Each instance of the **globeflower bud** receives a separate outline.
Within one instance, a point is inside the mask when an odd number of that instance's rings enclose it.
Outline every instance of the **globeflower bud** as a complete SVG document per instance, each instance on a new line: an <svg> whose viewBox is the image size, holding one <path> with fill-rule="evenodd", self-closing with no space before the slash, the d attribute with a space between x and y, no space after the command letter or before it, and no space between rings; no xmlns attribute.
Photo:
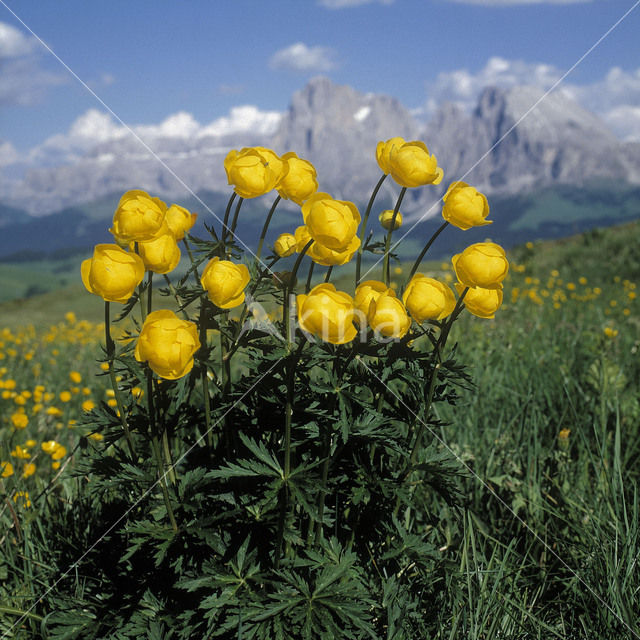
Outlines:
<svg viewBox="0 0 640 640"><path fill-rule="evenodd" d="M167 210L165 220L169 231L176 241L182 240L186 232L190 230L196 222L197 214L190 213L187 209L173 203Z"/></svg>
<svg viewBox="0 0 640 640"><path fill-rule="evenodd" d="M439 184L443 177L443 170L437 166L437 161L435 155L431 154L423 141L411 141L392 148L389 154L389 164L391 177L403 187L412 188L430 184Z"/></svg>
<svg viewBox="0 0 640 640"><path fill-rule="evenodd" d="M282 258L288 257L297 251L297 242L295 236L289 233L282 233L276 240L274 244L274 250L277 255Z"/></svg>
<svg viewBox="0 0 640 640"><path fill-rule="evenodd" d="M428 320L441 320L451 314L456 304L456 300L452 290L446 284L419 273L414 275L407 285L403 295L403 301L412 318L420 325Z"/></svg>
<svg viewBox="0 0 640 640"><path fill-rule="evenodd" d="M113 221L113 226L110 230L120 244L127 244L131 242L141 242L150 240L161 233L167 210L166 204L157 198L149 196L144 190L130 190L123 195L114 214Z"/></svg>
<svg viewBox="0 0 640 640"><path fill-rule="evenodd" d="M82 262L81 267L81 273L82 281L88 291L100 296L106 301L124 303L128 301L144 277L145 267L142 259L137 254L128 252L114 244L100 244L95 247L93 257Z"/></svg>
<svg viewBox="0 0 640 640"><path fill-rule="evenodd" d="M245 299L244 290L250 280L249 268L242 264L234 264L233 262L214 257L206 266L202 274L201 281L202 286L207 292L210 300L219 308L228 309L241 305Z"/></svg>
<svg viewBox="0 0 640 640"><path fill-rule="evenodd" d="M463 230L466 230L472 227L491 224L492 222L485 219L489 213L489 207L487 198L473 187L464 182L459 181L451 184L443 198L444 203L442 211L442 215L445 220L451 224Z"/></svg>
<svg viewBox="0 0 640 640"><path fill-rule="evenodd" d="M308 333L318 336L324 341L334 344L344 344L353 340L358 333L353 323L355 311L353 300L347 293L336 290L334 285L330 283L322 283L313 288L307 295L302 294L297 296L298 323L301 328Z"/></svg>
<svg viewBox="0 0 640 640"><path fill-rule="evenodd" d="M150 368L159 376L166 379L174 380L182 377L191 371L194 363L193 357L201 345L196 324L178 317L171 310L157 310L147 315L135 347L134 357L140 362L147 362Z"/></svg>
<svg viewBox="0 0 640 640"><path fill-rule="evenodd" d="M381 225L384 229L389 230L394 216L394 210L384 210L379 216L379 220ZM397 229L401 227L403 219L402 214L398 211L396 214L393 229Z"/></svg>
<svg viewBox="0 0 640 640"><path fill-rule="evenodd" d="M224 166L229 184L234 186L234 191L243 198L254 198L265 194L274 189L281 180L286 169L281 159L271 150L260 147L243 148L240 152L232 150L228 153L224 161Z"/></svg>
<svg viewBox="0 0 640 640"><path fill-rule="evenodd" d="M360 245L360 239L356 236L354 236L347 247L341 251L331 249L315 240L306 253L315 263L324 266L338 266L343 265L350 261L357 251ZM301 251L311 239L308 228L304 226L296 228L295 237L297 241L297 250Z"/></svg>
<svg viewBox="0 0 640 640"><path fill-rule="evenodd" d="M161 274L165 274L173 270L179 262L181 254L175 238L172 234L167 233L152 240L138 244L138 250L147 270Z"/></svg>
<svg viewBox="0 0 640 640"><path fill-rule="evenodd" d="M354 302L356 309L366 318L368 314L371 301L376 299L383 295L388 295L395 296L395 292L387 286L384 282L373 280L369 280L361 283L355 288Z"/></svg>
<svg viewBox="0 0 640 640"><path fill-rule="evenodd" d="M357 229L361 219L358 209L352 202L335 200L329 194L320 192L313 195L302 205L302 213L305 224L311 237L317 242L330 249L337 251L345 251L352 241L357 232Z"/></svg>
<svg viewBox="0 0 640 640"><path fill-rule="evenodd" d="M405 144L405 140L401 137L392 137L385 142L383 141L378 142L376 149L376 158L379 166L383 173L387 176L391 171L390 158L390 154L393 149Z"/></svg>
<svg viewBox="0 0 640 640"><path fill-rule="evenodd" d="M295 152L287 152L281 158L287 168L286 173L280 182L277 189L279 194L282 198L288 199L300 205L318 190L318 186L316 170L309 161L299 158Z"/></svg>
<svg viewBox="0 0 640 640"><path fill-rule="evenodd" d="M367 319L372 329L377 333L388 338L401 338L406 334L410 327L411 321L401 300L390 294L384 293L373 299L370 304Z"/></svg>
<svg viewBox="0 0 640 640"><path fill-rule="evenodd" d="M478 317L490 319L494 317L495 313L501 306L503 299L503 293L502 288L488 289L478 287L476 288L469 288L463 300L466 308L470 313ZM465 284L456 283L456 288L460 295L467 288Z"/></svg>
<svg viewBox="0 0 640 640"><path fill-rule="evenodd" d="M509 265L504 249L495 243L485 242L474 244L468 247L461 253L453 256L452 261L454 269L459 281L467 287L479 287L487 289L499 289L508 272Z"/></svg>

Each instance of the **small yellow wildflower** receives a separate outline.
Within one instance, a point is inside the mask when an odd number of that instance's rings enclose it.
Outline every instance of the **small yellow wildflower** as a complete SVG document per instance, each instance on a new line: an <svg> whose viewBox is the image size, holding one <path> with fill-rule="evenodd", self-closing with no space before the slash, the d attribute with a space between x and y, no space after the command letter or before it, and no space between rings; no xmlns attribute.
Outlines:
<svg viewBox="0 0 640 640"><path fill-rule="evenodd" d="M29 451L24 446L16 445L14 449L9 453L13 457L23 459L28 459L31 457Z"/></svg>
<svg viewBox="0 0 640 640"><path fill-rule="evenodd" d="M24 465L22 477L27 478L34 474L36 471L36 465L31 462Z"/></svg>
<svg viewBox="0 0 640 640"><path fill-rule="evenodd" d="M28 417L23 411L19 411L12 414L10 419L15 429L24 429L28 424Z"/></svg>
<svg viewBox="0 0 640 640"><path fill-rule="evenodd" d="M29 493L25 491L19 491L13 496L13 500L16 505L20 497L22 500L22 507L27 508L31 507L31 502L29 498Z"/></svg>

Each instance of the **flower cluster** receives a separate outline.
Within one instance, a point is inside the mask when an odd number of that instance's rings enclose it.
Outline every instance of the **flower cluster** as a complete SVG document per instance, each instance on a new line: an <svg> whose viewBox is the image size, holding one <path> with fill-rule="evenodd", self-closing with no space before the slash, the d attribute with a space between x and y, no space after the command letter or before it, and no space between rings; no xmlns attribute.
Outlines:
<svg viewBox="0 0 640 640"><path fill-rule="evenodd" d="M502 283L509 269L504 250L493 242L476 243L452 258L458 299L448 285L417 271L423 252L400 296L389 285L389 245L392 232L403 224L399 205L406 189L441 183L444 173L424 142L394 138L378 143L375 156L384 178L389 175L403 188L395 209L382 211L378 219L388 238L382 280L359 281L360 260L371 202L363 220L356 204L319 191L314 165L292 152L279 156L272 150L257 146L230 151L223 162L229 183L240 200L233 222L229 225L230 202L222 229L221 248L208 260L199 279L202 290L215 308L226 311L244 304L251 277L248 267L230 260L228 243L232 241L242 199L259 197L275 189L279 196L299 205L303 224L290 233L282 233L274 242L274 259L283 259L298 253L296 266L305 255L315 264L331 268L346 264L358 253L356 286L353 296L327 281L296 295L298 325L305 333L334 344L346 344L369 327L379 339L401 339L408 333L413 321L418 325L443 321L463 305L474 315L491 319L502 302ZM158 198L138 189L125 192L114 214L112 230L117 244L96 246L93 257L82 264L82 279L87 289L109 302L126 303L143 281L145 272L167 274L177 266L181 256L177 243L193 225L197 217L179 205L168 206ZM173 311L163 310L147 314L135 347L135 359L146 363L159 377L178 379L193 369L195 355L202 346L201 333L196 323L178 318ZM471 185L458 181L450 184L443 198L442 216L446 223L464 230L492 222L487 219L489 208L486 197ZM296 283L281 274L278 280L290 290ZM277 200L263 228L260 247Z"/></svg>

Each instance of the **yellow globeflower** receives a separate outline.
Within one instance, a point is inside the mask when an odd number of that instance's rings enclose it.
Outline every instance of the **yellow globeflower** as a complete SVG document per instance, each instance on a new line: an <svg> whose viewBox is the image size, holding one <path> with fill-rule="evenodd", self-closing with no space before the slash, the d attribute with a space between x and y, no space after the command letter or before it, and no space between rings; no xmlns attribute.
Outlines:
<svg viewBox="0 0 640 640"><path fill-rule="evenodd" d="M388 338L401 338L406 334L410 327L411 321L401 300L395 297L395 294L382 293L371 301L367 317L370 326L377 333Z"/></svg>
<svg viewBox="0 0 640 640"><path fill-rule="evenodd" d="M403 295L403 301L412 318L420 325L427 320L441 320L451 314L456 304L456 300L452 290L446 284L419 273L414 275L407 285Z"/></svg>
<svg viewBox="0 0 640 640"><path fill-rule="evenodd" d="M23 478L27 478L34 474L36 471L36 465L33 463L26 463L23 468L23 472L22 476Z"/></svg>
<svg viewBox="0 0 640 640"><path fill-rule="evenodd" d="M65 390L65 391L60 392L59 397L60 401L66 403L70 401L72 396L70 392Z"/></svg>
<svg viewBox="0 0 640 640"><path fill-rule="evenodd" d="M282 198L288 199L300 205L318 190L317 176L315 168L309 161L299 158L295 152L289 152L284 154L281 158L287 168L286 172L277 189L279 194Z"/></svg>
<svg viewBox="0 0 640 640"><path fill-rule="evenodd" d="M358 333L353 323L355 313L354 300L346 293L336 290L334 285L330 283L324 283L316 286L306 295L302 294L297 296L298 321L301 328L305 331L333 344L344 344L353 340Z"/></svg>
<svg viewBox="0 0 640 640"><path fill-rule="evenodd" d="M119 243L125 245L131 242L142 242L150 240L161 232L165 219L167 208L166 204L157 198L149 196L144 190L130 190L123 195L114 214L111 232Z"/></svg>
<svg viewBox="0 0 640 640"><path fill-rule="evenodd" d="M384 210L379 216L379 220L381 225L384 229L389 230L393 219L394 210ZM400 228L402 225L403 219L402 214L398 211L395 218L394 226L394 230Z"/></svg>
<svg viewBox="0 0 640 640"><path fill-rule="evenodd" d="M478 317L490 319L494 317L495 313L501 306L503 299L503 292L501 288L493 289L486 289L478 287L476 288L469 288L464 298L464 303L467 310L472 314ZM456 283L456 288L461 295L467 285Z"/></svg>
<svg viewBox="0 0 640 640"><path fill-rule="evenodd" d="M306 253L315 263L325 266L338 266L343 265L350 261L357 251L360 245L360 239L356 236L354 236L347 247L341 251L331 249L315 240ZM301 251L308 242L312 239L306 226L296 228L295 235L297 242L297 250Z"/></svg>
<svg viewBox="0 0 640 640"><path fill-rule="evenodd" d="M390 174L395 181L403 187L414 188L429 184L439 184L443 177L443 170L437 166L436 156L430 153L425 143L421 141L410 141L398 146L393 146L389 153L389 162Z"/></svg>
<svg viewBox="0 0 640 640"><path fill-rule="evenodd" d="M172 204L167 210L165 218L165 221L169 231L176 241L182 240L186 232L188 232L194 225L197 219L197 214L191 213L185 208L175 204Z"/></svg>
<svg viewBox="0 0 640 640"><path fill-rule="evenodd" d="M277 255L282 258L288 257L296 252L297 248L297 242L295 236L289 233L282 233L276 240L274 244L274 250Z"/></svg>
<svg viewBox="0 0 640 640"><path fill-rule="evenodd" d="M208 294L209 299L219 308L228 309L241 305L245 299L244 291L250 280L249 268L242 264L236 264L230 261L222 260L215 256L206 266L201 277L201 284Z"/></svg>
<svg viewBox="0 0 640 640"><path fill-rule="evenodd" d="M165 233L151 240L139 243L138 246L140 256L144 263L146 269L161 274L165 274L171 271L178 265L181 255L176 239L172 233Z"/></svg>
<svg viewBox="0 0 640 640"><path fill-rule="evenodd" d="M301 208L304 221L310 235L318 243L332 250L341 252L347 250L356 234L361 218L358 210L353 202L336 200L327 193L320 192L315 194L305 201Z"/></svg>
<svg viewBox="0 0 640 640"><path fill-rule="evenodd" d="M287 169L281 158L275 154L272 150L261 147L244 148L240 151L232 150L228 153L224 161L224 166L229 184L234 186L234 191L243 198L253 198L263 195L276 188L284 176Z"/></svg>
<svg viewBox="0 0 640 640"><path fill-rule="evenodd" d="M388 174L391 172L390 159L390 155L391 151L406 143L402 137L394 137L384 141L378 142L376 149L376 158L380 168L384 174Z"/></svg>
<svg viewBox="0 0 640 640"><path fill-rule="evenodd" d="M55 451L60 445L54 440L48 440L50 441L46 441L42 442L41 447L44 452L50 455L52 455Z"/></svg>
<svg viewBox="0 0 640 640"><path fill-rule="evenodd" d="M16 445L14 449L10 453L11 456L15 458L25 459L29 459L31 456L27 448L20 445Z"/></svg>
<svg viewBox="0 0 640 640"><path fill-rule="evenodd" d="M82 404L82 410L86 412L89 412L95 408L95 404L96 403L91 400L85 400Z"/></svg>
<svg viewBox="0 0 640 640"><path fill-rule="evenodd" d="M473 187L464 182L458 181L451 184L443 197L442 217L451 224L463 230L478 226L489 225L492 221L485 220L489 213L489 206L486 196Z"/></svg>
<svg viewBox="0 0 640 640"><path fill-rule="evenodd" d="M145 269L143 261L137 254L128 252L113 244L100 244L95 247L93 257L82 262L81 267L81 274L83 283L88 291L100 296L106 301L126 303L144 277Z"/></svg>
<svg viewBox="0 0 640 640"><path fill-rule="evenodd" d="M487 242L472 244L461 253L453 256L452 263L459 281L467 287L479 287L489 289L496 289L501 288L501 284L508 272L509 264L504 249L495 243Z"/></svg>
<svg viewBox="0 0 640 640"><path fill-rule="evenodd" d="M375 300L382 295L388 295L395 296L395 293L384 282L373 280L369 280L361 283L355 288L354 303L356 308L365 319L367 317L372 300Z"/></svg>
<svg viewBox="0 0 640 640"><path fill-rule="evenodd" d="M28 417L23 411L19 411L12 414L10 419L15 429L24 429L28 424Z"/></svg>
<svg viewBox="0 0 640 640"><path fill-rule="evenodd" d="M71 371L69 375L69 380L75 384L79 384L82 380L82 377L80 373L76 371Z"/></svg>
<svg viewBox="0 0 640 640"><path fill-rule="evenodd" d="M151 369L160 377L173 380L183 377L192 369L194 362L193 357L201 345L198 334L198 328L195 323L179 318L170 310L159 310L149 314L144 323L137 342L134 353L136 360L142 362L146 361Z"/></svg>
<svg viewBox="0 0 640 640"><path fill-rule="evenodd" d="M59 460L64 457L67 453L67 448L60 444L59 443L51 455L52 459L55 460Z"/></svg>
<svg viewBox="0 0 640 640"><path fill-rule="evenodd" d="M4 478L9 477L15 472L11 463L7 461L0 461L0 477Z"/></svg>

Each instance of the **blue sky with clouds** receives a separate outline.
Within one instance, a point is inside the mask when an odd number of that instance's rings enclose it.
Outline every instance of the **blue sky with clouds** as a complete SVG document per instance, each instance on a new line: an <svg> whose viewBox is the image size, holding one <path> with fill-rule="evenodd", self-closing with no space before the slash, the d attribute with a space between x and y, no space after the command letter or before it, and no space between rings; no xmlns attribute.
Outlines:
<svg viewBox="0 0 640 640"><path fill-rule="evenodd" d="M123 122L135 127L192 135L208 127L261 126L287 107L292 94L318 73L364 92L386 93L397 97L404 105L427 117L440 102L450 99L470 108L482 86L529 84L551 87L631 8L629 15L561 83L581 104L601 115L622 138L640 140L640 6L633 0L281 0L188 1L144 0L97 2L82 0L0 0L0 166L8 166L18 159L37 159L40 148L63 149L73 135L104 139L118 134L119 124L84 86L37 40L41 39Z"/></svg>

